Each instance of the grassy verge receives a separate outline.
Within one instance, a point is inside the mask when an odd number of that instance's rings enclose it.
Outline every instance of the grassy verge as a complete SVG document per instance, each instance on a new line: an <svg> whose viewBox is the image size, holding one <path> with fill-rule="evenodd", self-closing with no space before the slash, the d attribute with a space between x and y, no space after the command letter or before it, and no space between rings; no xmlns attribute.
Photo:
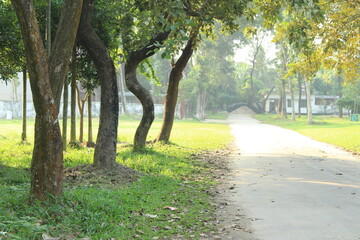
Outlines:
<svg viewBox="0 0 360 240"><path fill-rule="evenodd" d="M43 239L43 235L65 239L79 239L87 237L91 239L197 239L201 236L205 237L213 231L212 217L213 207L209 193L209 189L214 183L210 174L211 164L194 157L203 150L219 149L232 140L230 132L226 125L216 124L208 124L190 121L184 122L175 122L172 145L157 144L140 153L133 153L130 148L119 145L117 161L122 164L138 171L141 175L137 180L126 184L119 184L115 181L118 176L112 176L113 172L106 173L102 176L94 176L90 178L81 170L72 171L72 175L66 179L63 196L54 203L43 204L37 203L31 206L27 204L29 187L30 167L32 144L19 144L21 125L21 121L0 121L0 232L7 232L0 239ZM79 149L70 149L64 154L66 168L79 166L83 164L91 163L93 150L85 148ZM120 122L119 133L119 140L130 142L138 122L127 120ZM150 134L150 139L155 137L160 127L160 122L155 122ZM29 142L33 141L30 129L29 134Z"/></svg>
<svg viewBox="0 0 360 240"><path fill-rule="evenodd" d="M328 143L339 146L356 153L360 153L360 122L352 122L347 118L339 118L335 116L314 116L314 124L308 126L306 116L302 116L299 120L297 117L296 121L279 119L276 115L266 114L262 115L253 115L258 119L266 123L272 124L294 130L302 134L310 137L316 140Z"/></svg>

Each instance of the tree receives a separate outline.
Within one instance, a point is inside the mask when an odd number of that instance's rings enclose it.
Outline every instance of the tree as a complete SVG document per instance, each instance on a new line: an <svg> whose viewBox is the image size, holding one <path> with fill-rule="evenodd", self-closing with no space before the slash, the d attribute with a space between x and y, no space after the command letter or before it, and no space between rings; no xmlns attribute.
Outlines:
<svg viewBox="0 0 360 240"><path fill-rule="evenodd" d="M80 43L87 51L91 57L96 67L100 79L101 93L101 99L100 122L94 156L94 163L97 167L106 168L110 168L116 166L116 154L117 132L119 108L118 91L115 66L107 47L95 32L91 24L94 8L94 4L95 0L85 0L82 12L81 21L78 35Z"/></svg>
<svg viewBox="0 0 360 240"><path fill-rule="evenodd" d="M67 127L68 109L68 79L67 77L64 83L63 101L63 117L62 132L62 136L63 150L66 151L67 149Z"/></svg>
<svg viewBox="0 0 360 240"><path fill-rule="evenodd" d="M76 61L77 57L76 50L76 43L74 47L73 47L71 63L71 78L70 89L71 89L70 114L71 120L70 125L70 143L75 144L76 142L76 98L77 78L77 70Z"/></svg>
<svg viewBox="0 0 360 240"><path fill-rule="evenodd" d="M193 53L197 38L198 32L196 29L192 33L187 43L180 56L176 62L172 64L172 69L169 78L169 85L167 91L165 102L164 111L164 116L162 125L158 138L157 136L157 141L163 141L168 142L170 137L171 132L174 120L175 112L178 96L179 87L179 83L182 77L182 73L184 70L189 60Z"/></svg>
<svg viewBox="0 0 360 240"><path fill-rule="evenodd" d="M54 42L52 49L52 54L48 56L45 49L36 17L36 12L32 0L12 0L19 22L25 47L25 53L27 61L36 114L35 127L35 140L31 168L31 187L30 191L31 199L48 200L50 195L57 196L62 192L63 168L63 163L62 142L58 118L58 108L60 101L61 91L66 77L72 49L74 44L79 23L82 4L82 0L65 0L63 5L62 12Z"/></svg>
<svg viewBox="0 0 360 240"><path fill-rule="evenodd" d="M136 73L138 65L147 58L153 55L156 48L155 43L161 43L166 40L170 33L169 31L165 32L160 32L155 35L145 46L136 50L131 51L128 56L126 61L125 68L125 79L127 88L139 99L142 105L143 109L143 115L140 123L136 131L134 139L134 150L138 150L142 149L145 145L148 132L154 119L154 104L151 96L149 91L140 85L137 79Z"/></svg>

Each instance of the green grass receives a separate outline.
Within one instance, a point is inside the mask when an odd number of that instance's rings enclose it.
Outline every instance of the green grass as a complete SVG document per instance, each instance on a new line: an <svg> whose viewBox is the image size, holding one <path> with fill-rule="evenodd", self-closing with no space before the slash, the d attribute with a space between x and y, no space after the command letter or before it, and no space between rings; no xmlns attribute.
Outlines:
<svg viewBox="0 0 360 240"><path fill-rule="evenodd" d="M215 229L212 223L214 206L211 201L209 190L214 184L210 171L211 165L194 157L203 150L212 150L222 148L233 139L227 126L219 124L208 124L195 121L179 121L175 123L171 145L157 143L140 153L133 153L130 148L119 145L117 161L138 171L143 174L137 181L127 185L116 185L109 183L75 185L65 181L64 194L54 203L36 203L29 206L28 199L30 172L29 168L31 160L33 132L33 120L29 120L29 144L20 144L21 120L10 121L0 120L0 232L7 232L5 236L11 239L42 239L42 233L54 237L62 236L68 239L79 239L85 237L96 239L171 239L176 236L185 239L199 239L201 234L207 234ZM92 162L93 149L82 148L78 149L69 149L64 155L65 167L72 167ZM135 131L138 121L128 119L119 121L119 139L123 142L132 142L132 136ZM155 138L162 124L156 120L149 134L149 140ZM177 208L170 211L166 206ZM94 121L95 129L98 123Z"/></svg>
<svg viewBox="0 0 360 240"><path fill-rule="evenodd" d="M360 123L350 121L349 118L339 118L335 116L314 116L314 125L308 125L306 116L302 116L301 119L297 118L296 121L279 119L276 115L265 114L263 115L255 115L256 118L264 122L283 127L294 130L302 134L310 137L316 140L332 144L338 146L342 147L348 150L356 153L360 153Z"/></svg>
<svg viewBox="0 0 360 240"><path fill-rule="evenodd" d="M206 118L209 119L213 119L226 120L228 116L228 112L219 112L214 114L212 113L206 113Z"/></svg>

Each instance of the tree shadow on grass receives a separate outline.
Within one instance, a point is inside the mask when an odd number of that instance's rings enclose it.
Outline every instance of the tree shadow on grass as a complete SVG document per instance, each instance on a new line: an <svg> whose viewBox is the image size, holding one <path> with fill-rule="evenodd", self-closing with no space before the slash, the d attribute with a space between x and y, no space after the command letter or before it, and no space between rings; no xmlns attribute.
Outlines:
<svg viewBox="0 0 360 240"><path fill-rule="evenodd" d="M30 169L26 168L21 168L11 167L3 165L0 164L0 184L12 186L13 185L18 185L26 183L29 183L30 179Z"/></svg>

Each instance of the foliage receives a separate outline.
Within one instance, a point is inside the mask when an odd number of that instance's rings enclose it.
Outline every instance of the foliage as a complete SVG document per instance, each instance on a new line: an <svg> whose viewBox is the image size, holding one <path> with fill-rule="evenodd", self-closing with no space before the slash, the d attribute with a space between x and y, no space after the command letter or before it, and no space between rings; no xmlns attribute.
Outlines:
<svg viewBox="0 0 360 240"><path fill-rule="evenodd" d="M337 104L338 106L346 108L349 110L353 113L359 113L360 111L360 82L358 79L356 82L348 83L344 86L343 95L344 96L338 100Z"/></svg>
<svg viewBox="0 0 360 240"><path fill-rule="evenodd" d="M16 73L22 70L24 63L23 44L21 38L20 28L19 28L15 12L12 8L11 4L0 0L0 80L8 81L16 75Z"/></svg>

